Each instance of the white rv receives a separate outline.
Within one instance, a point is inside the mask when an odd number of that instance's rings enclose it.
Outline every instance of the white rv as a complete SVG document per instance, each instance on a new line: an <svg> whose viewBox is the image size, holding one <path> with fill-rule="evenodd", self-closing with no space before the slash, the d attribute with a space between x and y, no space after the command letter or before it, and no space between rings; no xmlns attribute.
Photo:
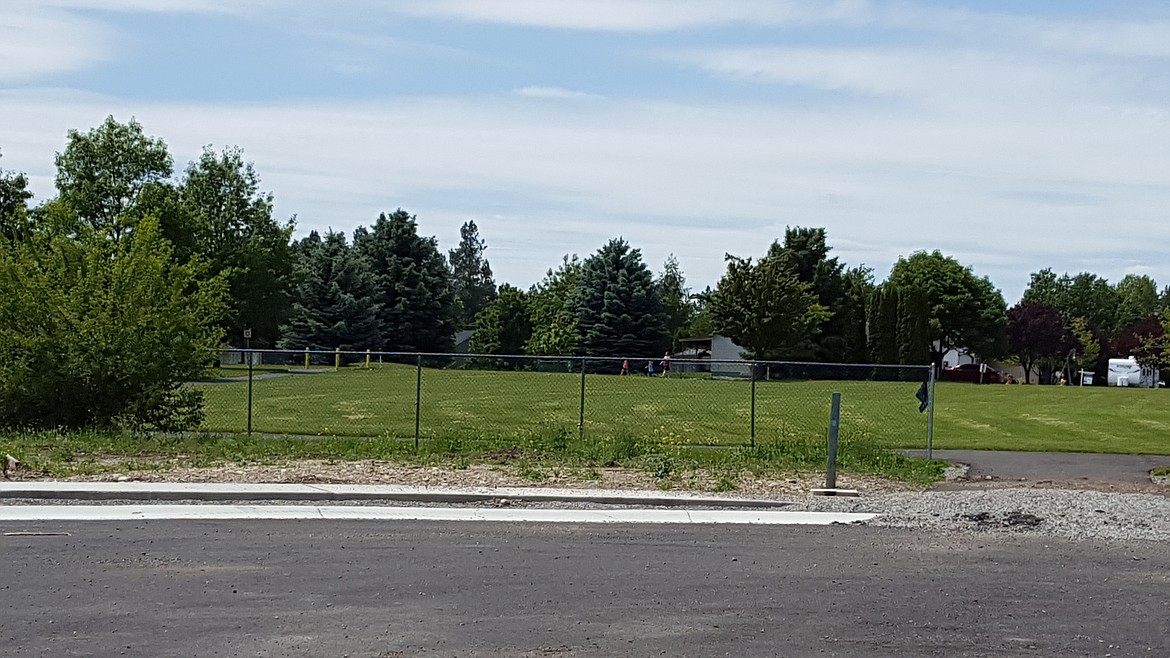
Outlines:
<svg viewBox="0 0 1170 658"><path fill-rule="evenodd" d="M1155 368L1141 365L1133 356L1122 359L1109 359L1108 366L1108 386L1122 386L1152 388L1157 387L1159 380L1159 371Z"/></svg>

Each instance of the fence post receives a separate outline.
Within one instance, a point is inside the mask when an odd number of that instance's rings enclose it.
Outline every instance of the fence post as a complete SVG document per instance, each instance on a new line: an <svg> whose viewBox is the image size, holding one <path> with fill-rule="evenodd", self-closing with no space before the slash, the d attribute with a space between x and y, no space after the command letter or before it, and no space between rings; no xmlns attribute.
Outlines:
<svg viewBox="0 0 1170 658"><path fill-rule="evenodd" d="M936 378L934 365L931 364L928 378L928 397L927 420L927 459L933 459L934 410L935 406L935 386Z"/></svg>
<svg viewBox="0 0 1170 658"><path fill-rule="evenodd" d="M756 371L757 365L753 363L750 367L751 368L750 419L750 445L753 449L756 444Z"/></svg>
<svg viewBox="0 0 1170 658"><path fill-rule="evenodd" d="M339 347L335 349L335 371L340 369L340 349Z"/></svg>
<svg viewBox="0 0 1170 658"><path fill-rule="evenodd" d="M253 415L253 360L251 350L246 350L246 356L248 363L248 375L247 398L247 433L250 437L252 433Z"/></svg>
<svg viewBox="0 0 1170 658"><path fill-rule="evenodd" d="M366 350L365 368L370 370L371 364L371 349Z"/></svg>
<svg viewBox="0 0 1170 658"><path fill-rule="evenodd" d="M841 392L832 392L832 399L830 421L828 433L828 451L825 489L836 489L836 467L839 433Z"/></svg>
<svg viewBox="0 0 1170 658"><path fill-rule="evenodd" d="M304 351L304 367L306 371L310 368L310 351L307 346Z"/></svg>
<svg viewBox="0 0 1170 658"><path fill-rule="evenodd" d="M420 428L421 400L422 355L421 354L416 357L416 395L415 424L414 439L416 452L419 446Z"/></svg>
<svg viewBox="0 0 1170 658"><path fill-rule="evenodd" d="M581 377L580 384L580 399L579 422L579 438L583 439L584 431L585 405L586 377L586 359L582 356L580 372Z"/></svg>

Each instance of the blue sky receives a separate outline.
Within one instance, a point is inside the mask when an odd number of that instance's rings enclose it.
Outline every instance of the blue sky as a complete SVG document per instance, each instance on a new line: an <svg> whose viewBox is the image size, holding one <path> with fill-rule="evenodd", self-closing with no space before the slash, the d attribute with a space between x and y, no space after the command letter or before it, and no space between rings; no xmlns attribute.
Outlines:
<svg viewBox="0 0 1170 658"><path fill-rule="evenodd" d="M624 236L656 270L674 252L693 288L717 283L725 254L757 256L790 225L824 226L839 258L872 267L880 281L900 254L938 248L991 278L1014 304L1033 270L1093 271L1114 281L1132 272L1170 283L1170 5L1164 2L1017 1L977 2L721 0L356 0L325 3L296 0L26 0L0 5L0 168L28 172L39 201L53 195L53 157L72 128L87 130L111 114L167 141L180 169L206 145L241 147L276 198L280 216L296 215L300 233L328 227L349 231L399 207L418 215L421 229L452 249L464 220L477 221L498 280L528 287L567 253L590 254L611 237Z"/></svg>

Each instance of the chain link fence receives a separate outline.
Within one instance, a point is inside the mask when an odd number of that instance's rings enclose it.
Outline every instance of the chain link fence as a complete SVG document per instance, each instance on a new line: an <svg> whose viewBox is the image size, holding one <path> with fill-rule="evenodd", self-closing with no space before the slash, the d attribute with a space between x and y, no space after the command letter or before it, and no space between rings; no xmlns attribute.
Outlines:
<svg viewBox="0 0 1170 658"><path fill-rule="evenodd" d="M546 434L602 440L618 437L649 437L660 443L694 446L747 446L826 439L832 392L842 393L841 438L884 447L931 448L933 380L929 366L858 365L698 359L497 356L493 355L247 350L225 350L207 380L192 383L204 392L204 420L200 430L211 433L254 433L274 435L393 437L418 440L459 437L519 437Z"/></svg>

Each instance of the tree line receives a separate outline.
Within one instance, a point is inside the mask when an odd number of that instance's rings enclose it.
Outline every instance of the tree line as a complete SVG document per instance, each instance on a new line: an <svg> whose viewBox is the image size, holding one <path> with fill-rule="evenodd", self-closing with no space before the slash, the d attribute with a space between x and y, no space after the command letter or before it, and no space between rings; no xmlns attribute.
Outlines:
<svg viewBox="0 0 1170 658"><path fill-rule="evenodd" d="M864 266L849 267L832 255L824 228L791 227L759 257L726 255L726 271L715 287L692 291L673 255L655 275L636 247L616 237L585 258L568 254L530 289L495 282L477 224L465 222L457 248L443 254L435 238L420 233L417 217L399 208L347 234L330 230L294 240L295 218L275 218L272 193L260 189L260 176L238 148L206 149L179 173L164 141L146 134L140 124L109 119L89 131L69 131L66 146L56 157L56 196L33 206L25 174L0 170L0 412L0 425L76 426L117 424L166 428L190 427L200 419L199 391L181 384L199 376L222 344L240 345L247 329L252 347L450 352L457 329L473 329L469 350L481 354L653 356L679 348L684 337L725 335L743 347L748 358L843 363L940 364L949 350L963 350L976 359L1013 359L1044 382L1067 364L1101 373L1110 356L1132 354L1157 367L1170 367L1167 333L1169 292L1147 276L1129 275L1114 285L1091 273L1056 275L1050 268L1035 272L1021 302L1009 310L996 286L950 256L924 250L899 259L883 282Z"/></svg>

